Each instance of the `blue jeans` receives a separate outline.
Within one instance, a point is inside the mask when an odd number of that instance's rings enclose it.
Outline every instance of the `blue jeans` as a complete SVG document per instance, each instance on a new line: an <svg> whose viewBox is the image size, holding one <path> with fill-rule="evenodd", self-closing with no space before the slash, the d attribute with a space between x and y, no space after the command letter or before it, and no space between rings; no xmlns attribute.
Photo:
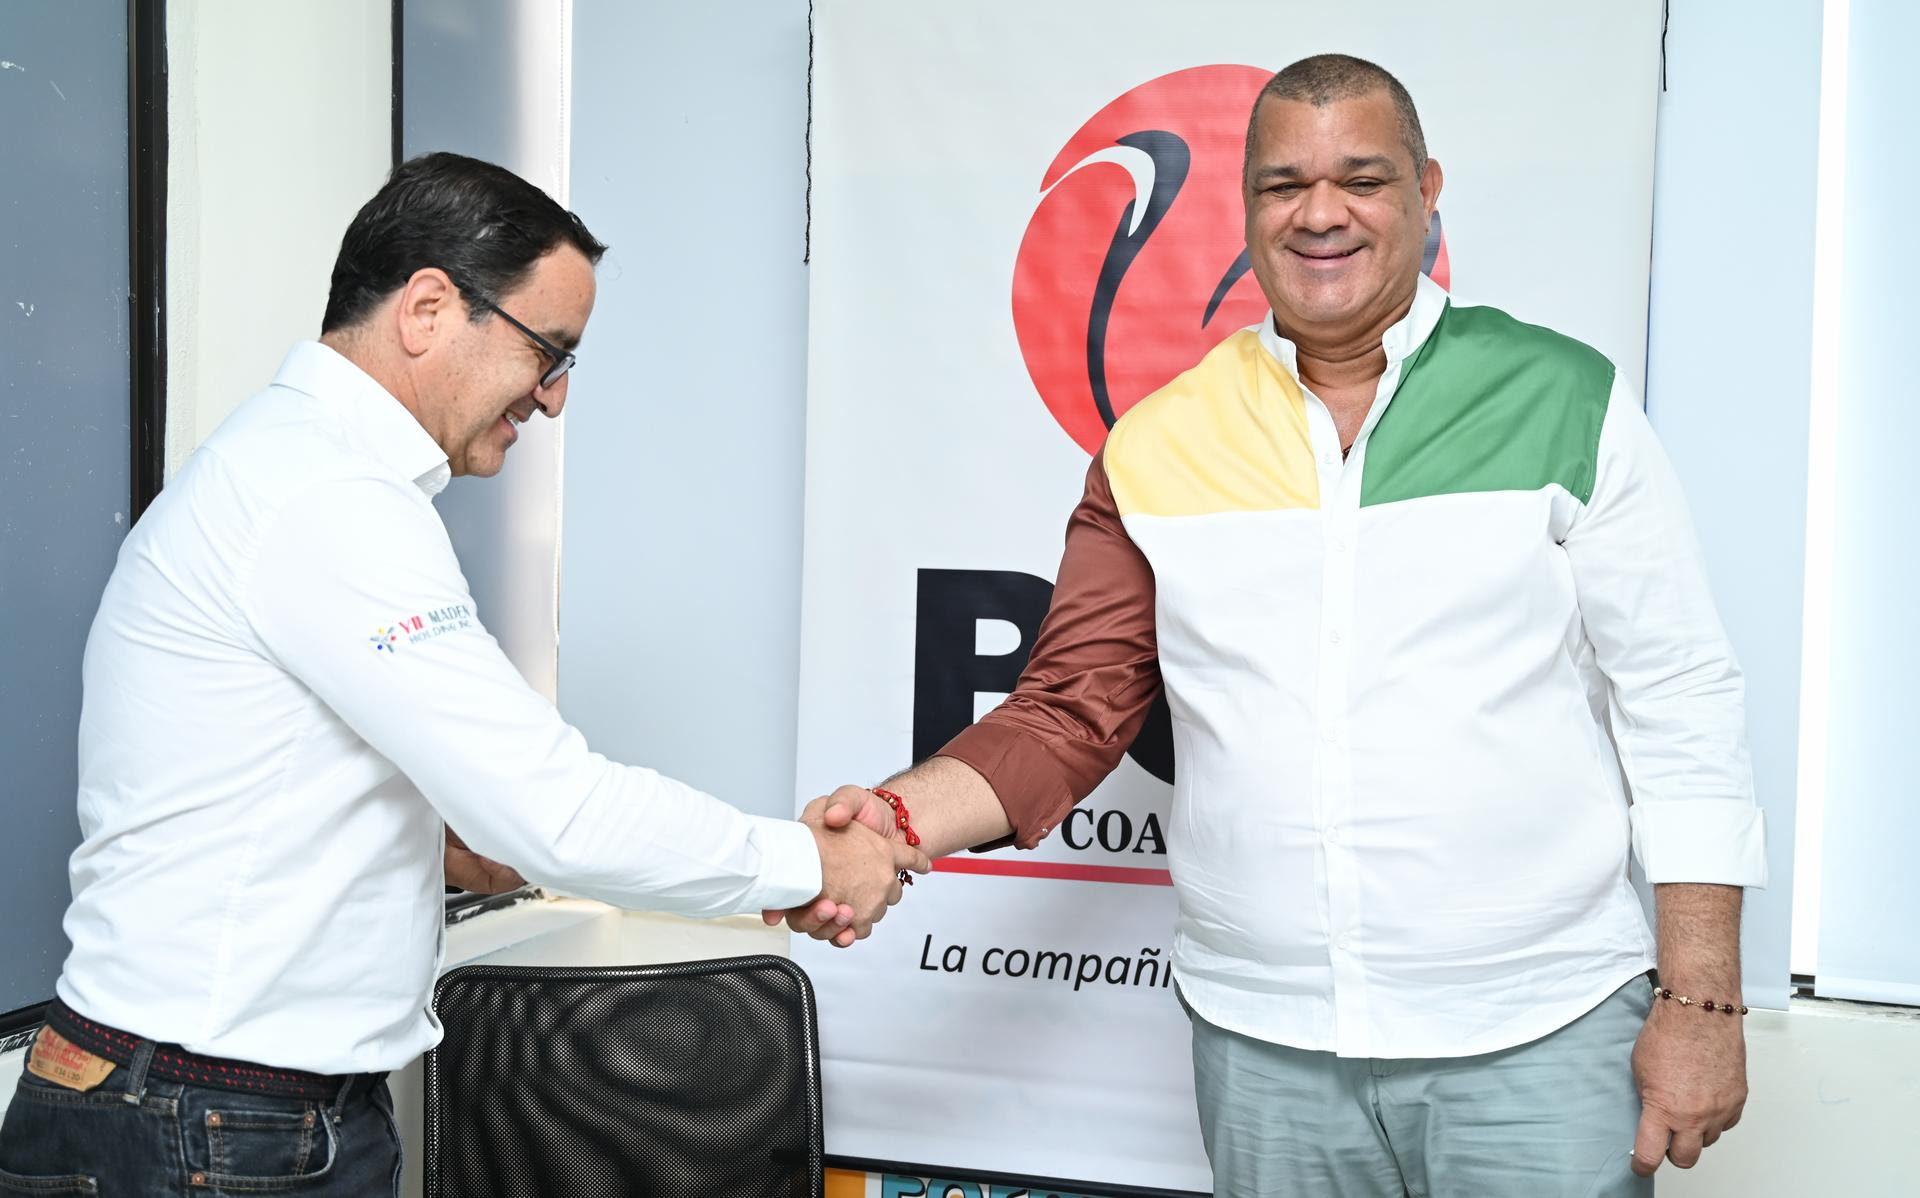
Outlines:
<svg viewBox="0 0 1920 1198"><path fill-rule="evenodd" d="M322 1101L263 1096L139 1076L119 1065L94 1089L76 1092L24 1071L0 1128L0 1196L103 1195L107 1198L193 1198L280 1193L317 1198L398 1194L401 1148L386 1082L361 1078L343 1097Z"/></svg>

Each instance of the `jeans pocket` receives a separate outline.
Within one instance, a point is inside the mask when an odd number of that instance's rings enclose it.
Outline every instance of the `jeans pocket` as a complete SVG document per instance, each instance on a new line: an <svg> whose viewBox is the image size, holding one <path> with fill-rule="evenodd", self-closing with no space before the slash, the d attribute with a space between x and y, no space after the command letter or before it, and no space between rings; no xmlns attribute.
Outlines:
<svg viewBox="0 0 1920 1198"><path fill-rule="evenodd" d="M78 1174L59 1176L27 1176L0 1169L0 1194L15 1195L33 1195L45 1198L58 1195L79 1196L93 1196L99 1193L97 1182L92 1177Z"/></svg>
<svg viewBox="0 0 1920 1198"><path fill-rule="evenodd" d="M223 1097L198 1106L187 1126L203 1133L205 1139L188 1132L188 1162L192 1185L210 1187L216 1192L269 1192L294 1189L319 1180L332 1170L335 1139L325 1113L312 1103L283 1103L273 1106L237 1104Z"/></svg>
<svg viewBox="0 0 1920 1198"><path fill-rule="evenodd" d="M1631 1166L1632 1158L1630 1153L1617 1153L1609 1155L1581 1194L1581 1198L1653 1198L1654 1184L1652 1177L1642 1178L1633 1172Z"/></svg>
<svg viewBox="0 0 1920 1198"><path fill-rule="evenodd" d="M381 1116L381 1121L392 1150L392 1166L389 1180L390 1192L396 1198L400 1193L404 1151L402 1139L390 1091L384 1082L374 1088L370 1095L372 1104Z"/></svg>

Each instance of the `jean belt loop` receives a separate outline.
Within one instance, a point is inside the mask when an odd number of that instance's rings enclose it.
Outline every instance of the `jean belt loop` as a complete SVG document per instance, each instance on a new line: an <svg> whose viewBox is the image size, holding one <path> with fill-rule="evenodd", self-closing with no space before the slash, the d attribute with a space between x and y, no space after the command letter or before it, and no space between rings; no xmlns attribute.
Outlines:
<svg viewBox="0 0 1920 1198"><path fill-rule="evenodd" d="M146 1039L139 1039L129 1066L128 1084L122 1100L131 1105L137 1105L145 1098L147 1074L156 1048L156 1042Z"/></svg>
<svg viewBox="0 0 1920 1198"><path fill-rule="evenodd" d="M361 1075L349 1075L344 1078L340 1089L333 1103L327 1112L331 1122L337 1125L343 1121L343 1110L355 1086L359 1081Z"/></svg>

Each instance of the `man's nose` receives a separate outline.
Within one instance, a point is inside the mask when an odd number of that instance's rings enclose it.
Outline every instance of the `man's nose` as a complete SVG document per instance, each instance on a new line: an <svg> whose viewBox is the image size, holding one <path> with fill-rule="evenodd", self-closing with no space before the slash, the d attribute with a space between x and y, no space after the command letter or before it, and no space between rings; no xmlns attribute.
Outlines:
<svg viewBox="0 0 1920 1198"><path fill-rule="evenodd" d="M550 419L559 417L565 404L570 380L570 375L564 375L551 386L537 386L533 393L533 397L541 412Z"/></svg>
<svg viewBox="0 0 1920 1198"><path fill-rule="evenodd" d="M1345 225L1347 214L1344 194L1333 182L1322 180L1311 185L1303 196L1299 210L1299 225L1311 232L1327 232Z"/></svg>

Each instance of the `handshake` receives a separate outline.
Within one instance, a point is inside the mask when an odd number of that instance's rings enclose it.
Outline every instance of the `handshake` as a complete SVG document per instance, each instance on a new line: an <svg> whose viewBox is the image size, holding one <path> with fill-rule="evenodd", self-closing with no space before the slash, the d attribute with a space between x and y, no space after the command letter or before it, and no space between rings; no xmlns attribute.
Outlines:
<svg viewBox="0 0 1920 1198"><path fill-rule="evenodd" d="M873 927L901 897L912 873L927 874L931 861L901 827L892 806L869 789L845 786L808 804L799 818L812 830L820 853L823 882L821 895L807 905L786 910L765 910L762 917L770 927L785 919L791 929L844 948L870 935Z"/></svg>

